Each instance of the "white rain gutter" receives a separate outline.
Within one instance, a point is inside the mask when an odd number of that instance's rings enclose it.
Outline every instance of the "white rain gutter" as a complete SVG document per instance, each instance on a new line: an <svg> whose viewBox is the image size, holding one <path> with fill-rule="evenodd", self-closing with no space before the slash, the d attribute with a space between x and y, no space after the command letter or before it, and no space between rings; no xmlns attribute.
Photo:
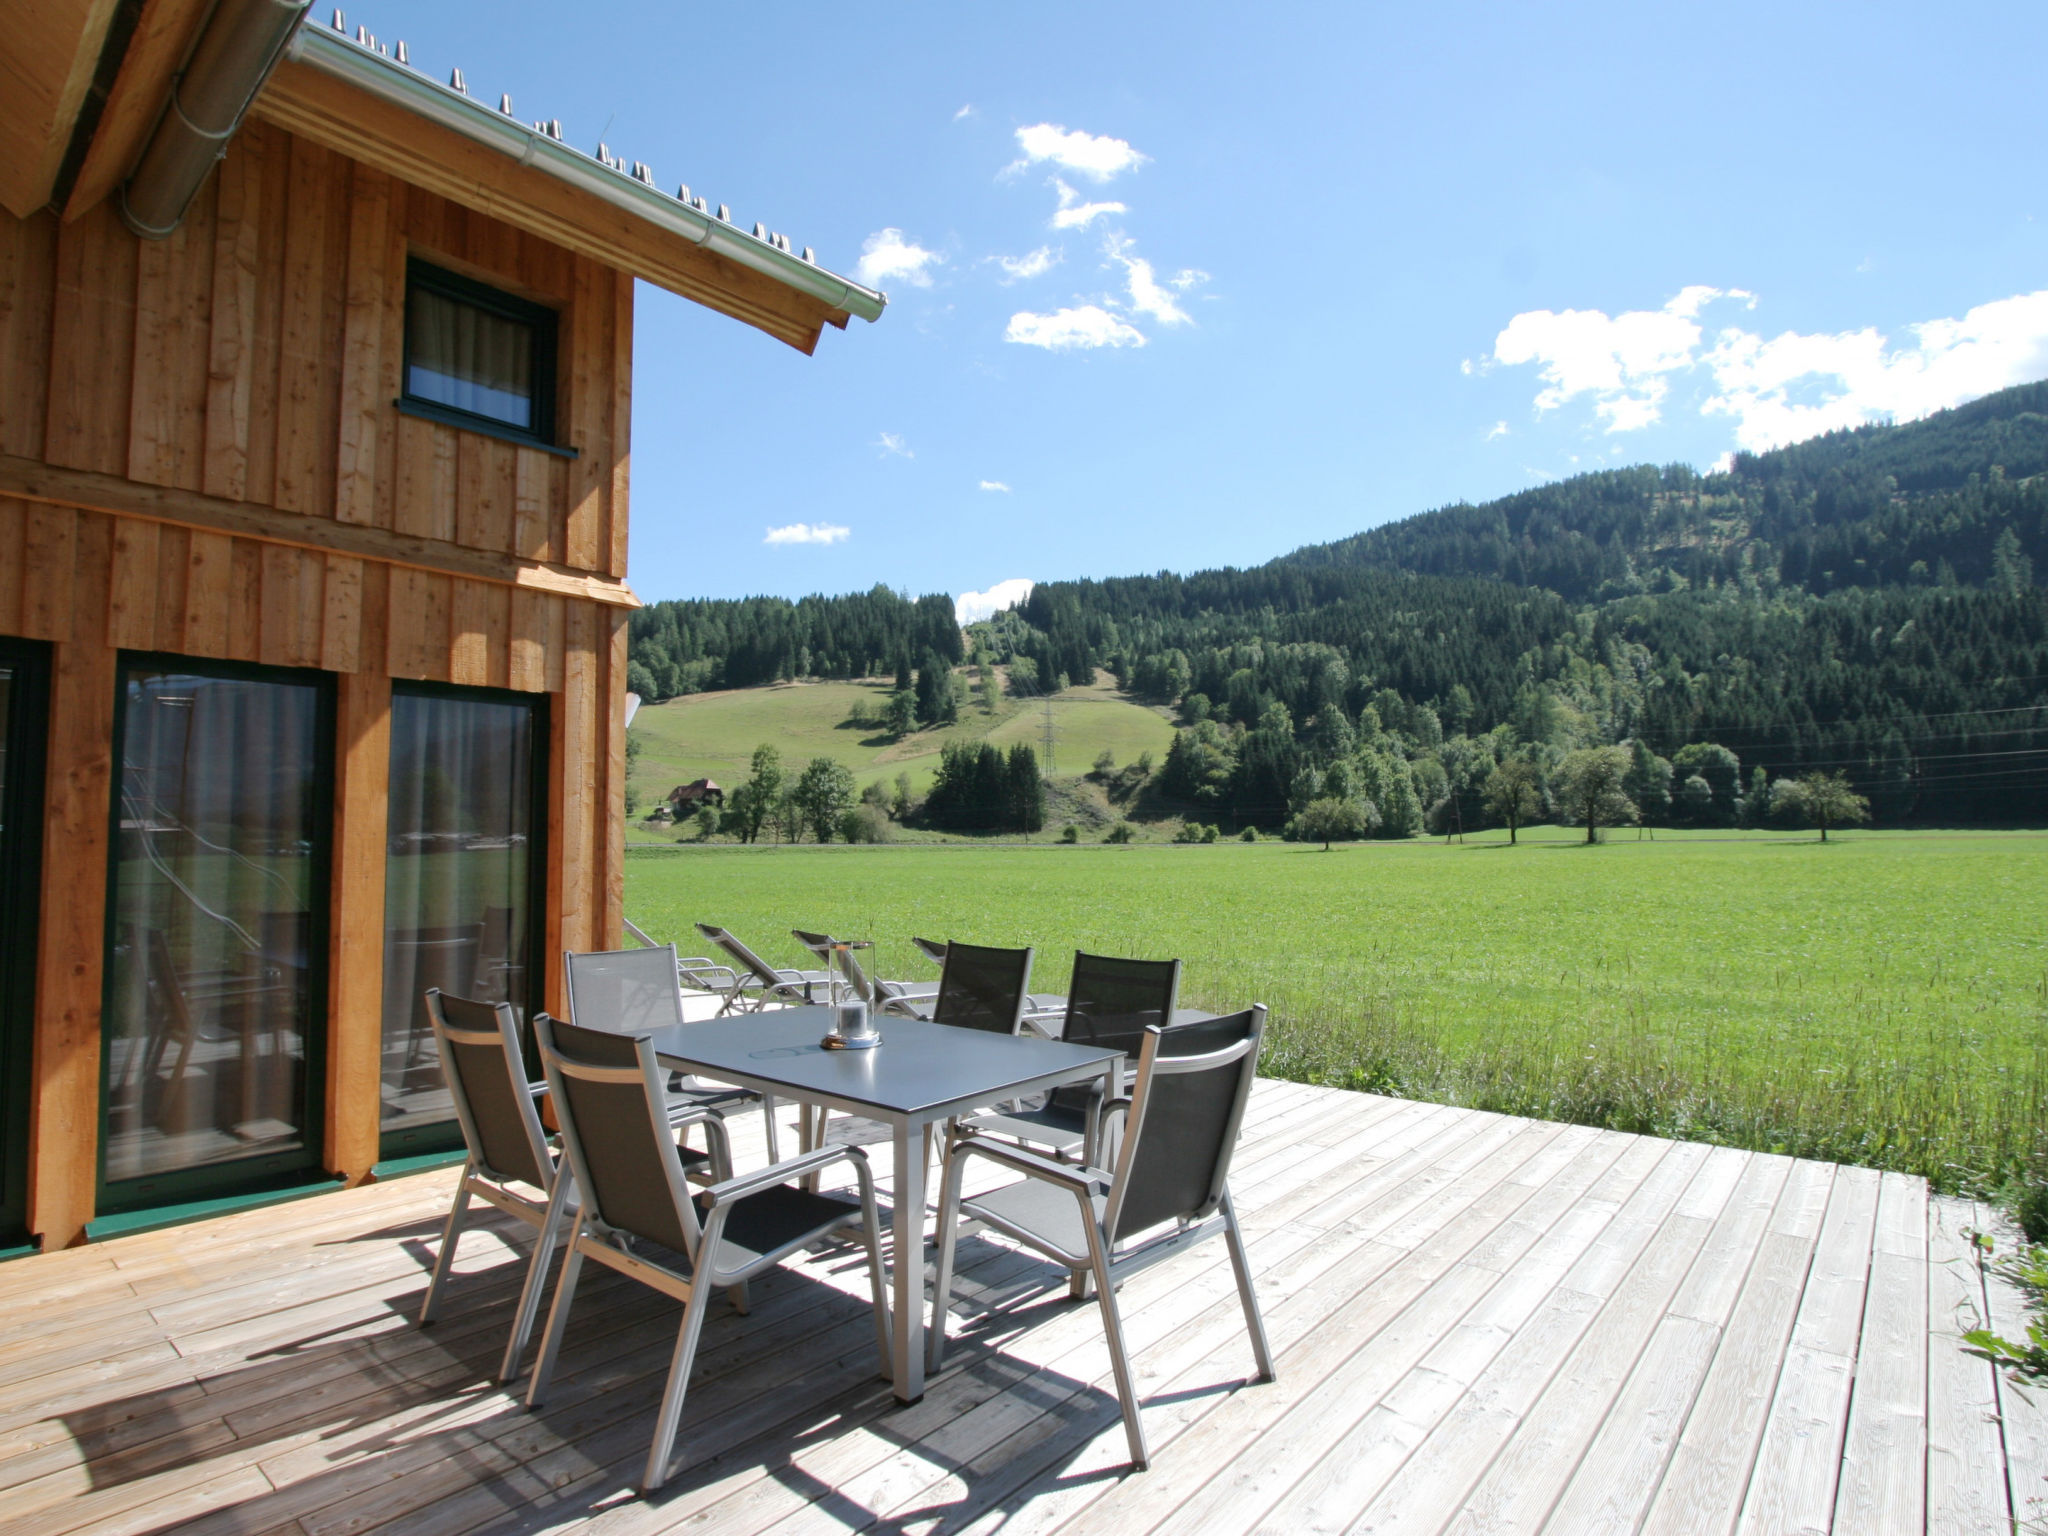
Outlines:
<svg viewBox="0 0 2048 1536"><path fill-rule="evenodd" d="M311 24L298 29L285 56L501 152L523 166L531 166L684 239L867 321L879 319L887 296L835 274L779 245L786 237L751 235L694 202L659 191L644 164L629 175L449 86L444 86L340 32Z"/></svg>

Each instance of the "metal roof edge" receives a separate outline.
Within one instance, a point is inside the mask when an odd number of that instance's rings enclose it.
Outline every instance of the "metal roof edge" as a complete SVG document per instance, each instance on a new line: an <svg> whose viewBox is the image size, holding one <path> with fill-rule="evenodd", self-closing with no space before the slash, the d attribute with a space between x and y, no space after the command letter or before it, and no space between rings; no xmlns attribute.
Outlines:
<svg viewBox="0 0 2048 1536"><path fill-rule="evenodd" d="M887 297L781 248L572 147L331 29L310 22L297 30L285 56L341 80L568 183L685 240L712 251L831 306L871 322L881 317Z"/></svg>

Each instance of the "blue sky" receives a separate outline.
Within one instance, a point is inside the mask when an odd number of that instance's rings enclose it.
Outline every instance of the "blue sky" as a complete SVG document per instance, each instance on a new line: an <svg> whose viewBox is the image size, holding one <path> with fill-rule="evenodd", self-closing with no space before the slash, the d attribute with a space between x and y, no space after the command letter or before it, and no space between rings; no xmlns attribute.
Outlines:
<svg viewBox="0 0 2048 1536"><path fill-rule="evenodd" d="M2048 53L2048 6L2028 5L993 5L445 5L386 0L348 14L443 78L453 64L487 100L509 91L521 117L560 117L570 143L620 154L809 246L834 270L874 274L892 299L881 322L826 333L814 358L643 284L637 306L631 582L646 599L853 590L880 581L913 593L986 591L999 583L1249 563L1411 513L1613 463L1716 460L1843 422L1916 414L2048 372L2048 177L2042 169L2038 64Z"/></svg>

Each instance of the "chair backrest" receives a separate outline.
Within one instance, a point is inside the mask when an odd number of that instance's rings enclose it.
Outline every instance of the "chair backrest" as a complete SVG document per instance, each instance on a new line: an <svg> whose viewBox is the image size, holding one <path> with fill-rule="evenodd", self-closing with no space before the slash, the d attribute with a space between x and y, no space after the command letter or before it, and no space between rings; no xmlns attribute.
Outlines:
<svg viewBox="0 0 2048 1536"><path fill-rule="evenodd" d="M639 1034L685 1022L675 949L672 944L649 948L564 954L570 1019L579 1027L619 1034Z"/></svg>
<svg viewBox="0 0 2048 1536"><path fill-rule="evenodd" d="M1168 1026L1150 1026L1145 1033L1123 1139L1104 1224L1112 1242L1174 1219L1204 1220L1221 1200L1257 1064L1267 1009L1261 1004L1238 1014Z"/></svg>
<svg viewBox="0 0 2048 1536"><path fill-rule="evenodd" d="M582 1028L541 1013L534 1017L535 1032L585 1215L607 1229L651 1240L695 1261L700 1231L665 1110L662 1079L650 1038Z"/></svg>
<svg viewBox="0 0 2048 1536"><path fill-rule="evenodd" d="M911 943L929 959L943 966L949 946L945 941L935 941L912 935Z"/></svg>
<svg viewBox="0 0 2048 1536"><path fill-rule="evenodd" d="M1015 1035L1021 1026L1034 953L1033 948L1009 949L953 943L948 946L932 1017L933 1022Z"/></svg>
<svg viewBox="0 0 2048 1536"><path fill-rule="evenodd" d="M486 1004L431 988L424 993L424 1007L439 1048L444 1080L450 1092L471 1161L493 1179L522 1181L543 1190L549 1190L554 1171L526 1075L516 1014L509 1003Z"/></svg>
<svg viewBox="0 0 2048 1536"><path fill-rule="evenodd" d="M1122 1049L1132 1059L1139 1054L1148 1026L1169 1024L1175 1004L1181 961L1147 961L1076 953L1062 1037L1071 1042Z"/></svg>
<svg viewBox="0 0 2048 1536"><path fill-rule="evenodd" d="M735 962L738 968L750 974L764 986L776 986L781 982L774 968L728 931L711 924L697 923L697 927L700 933Z"/></svg>

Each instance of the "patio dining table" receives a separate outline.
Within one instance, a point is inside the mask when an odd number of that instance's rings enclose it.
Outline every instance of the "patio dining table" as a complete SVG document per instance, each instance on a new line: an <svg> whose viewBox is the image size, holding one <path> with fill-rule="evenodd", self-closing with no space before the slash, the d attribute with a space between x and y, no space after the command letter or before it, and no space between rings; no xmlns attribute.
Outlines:
<svg viewBox="0 0 2048 1536"><path fill-rule="evenodd" d="M891 1376L895 1397L908 1404L924 1393L926 1136L934 1125L971 1110L1052 1088L1100 1077L1107 1097L1119 1091L1123 1050L1001 1034L889 1016L877 1017L883 1045L871 1049L827 1050L819 1043L834 1021L832 1008L800 1006L661 1028L652 1033L657 1058L667 1067L810 1105L861 1115L890 1126L894 1150Z"/></svg>

